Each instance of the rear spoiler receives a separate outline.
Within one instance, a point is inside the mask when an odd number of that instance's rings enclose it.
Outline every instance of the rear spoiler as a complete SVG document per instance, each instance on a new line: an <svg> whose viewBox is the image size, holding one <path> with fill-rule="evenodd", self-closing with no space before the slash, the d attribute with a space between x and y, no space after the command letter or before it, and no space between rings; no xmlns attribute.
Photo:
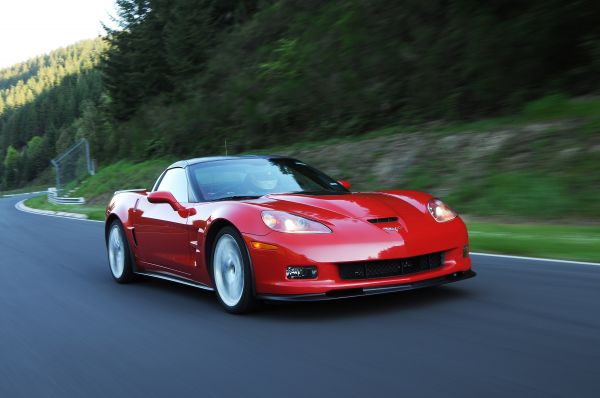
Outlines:
<svg viewBox="0 0 600 398"><path fill-rule="evenodd" d="M148 190L145 188L138 188L140 189L135 189L121 190L115 191L113 195L116 195L122 193L129 193L127 192L135 193L146 194Z"/></svg>

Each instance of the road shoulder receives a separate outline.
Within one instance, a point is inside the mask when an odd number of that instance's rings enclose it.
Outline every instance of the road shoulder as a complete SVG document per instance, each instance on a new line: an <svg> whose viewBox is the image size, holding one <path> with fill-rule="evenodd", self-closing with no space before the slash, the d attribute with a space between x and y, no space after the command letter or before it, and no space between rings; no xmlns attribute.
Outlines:
<svg viewBox="0 0 600 398"><path fill-rule="evenodd" d="M95 220L89 220L86 214L47 210L37 209L31 208L24 204L27 199L23 199L15 204L15 208L20 211L34 214L50 216L65 218L69 218L82 220L89 221L100 222Z"/></svg>

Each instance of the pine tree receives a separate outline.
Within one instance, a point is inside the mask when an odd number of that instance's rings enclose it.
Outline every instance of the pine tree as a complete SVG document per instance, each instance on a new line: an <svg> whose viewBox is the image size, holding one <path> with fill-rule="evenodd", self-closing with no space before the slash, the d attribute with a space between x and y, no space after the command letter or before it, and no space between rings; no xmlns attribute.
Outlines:
<svg viewBox="0 0 600 398"><path fill-rule="evenodd" d="M20 154L13 146L9 146L6 152L6 155L3 162L4 168L4 183L5 187L12 187L16 186L19 181L19 172Z"/></svg>
<svg viewBox="0 0 600 398"><path fill-rule="evenodd" d="M71 126L80 115L80 105L86 101L97 102L103 94L100 71L94 67L99 61L100 55L106 48L106 43L99 39L81 42L63 49L56 50L48 55L37 57L9 68L0 70L0 157L3 170L0 174L0 183L6 188L14 188L16 184L28 181L48 166L50 158L56 155L55 148L57 139L56 128L64 130ZM10 156L11 168L5 168L4 162L7 158L9 146L20 153L19 167L14 172L14 152ZM70 133L62 138L68 142L74 135ZM10 181L2 181L7 176Z"/></svg>

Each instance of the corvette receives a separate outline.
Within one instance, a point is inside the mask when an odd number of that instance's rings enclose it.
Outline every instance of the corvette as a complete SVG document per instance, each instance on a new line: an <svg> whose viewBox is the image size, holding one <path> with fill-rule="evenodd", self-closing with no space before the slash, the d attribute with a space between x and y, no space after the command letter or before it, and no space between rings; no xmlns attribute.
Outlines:
<svg viewBox="0 0 600 398"><path fill-rule="evenodd" d="M426 193L402 190L354 193L346 180L337 181L301 161L286 157L250 155L200 158L175 162L160 175L151 191L144 189L115 192L106 209L105 236L111 273L118 283L130 282L138 275L151 276L214 291L226 310L233 313L247 312L260 300L312 301L386 293L439 285L473 277L465 224L446 204Z"/></svg>

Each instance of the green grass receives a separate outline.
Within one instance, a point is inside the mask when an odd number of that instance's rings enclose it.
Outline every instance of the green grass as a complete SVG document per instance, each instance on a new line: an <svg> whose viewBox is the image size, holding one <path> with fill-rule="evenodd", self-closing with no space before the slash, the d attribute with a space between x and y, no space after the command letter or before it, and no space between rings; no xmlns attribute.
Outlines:
<svg viewBox="0 0 600 398"><path fill-rule="evenodd" d="M25 205L32 208L62 212L85 214L89 219L98 220L104 220L105 210L106 206L100 205L59 205L48 202L46 194L25 200Z"/></svg>
<svg viewBox="0 0 600 398"><path fill-rule="evenodd" d="M443 199L455 207L462 213L473 215L489 217L502 217L511 216L526 220L534 218L539 220L554 221L565 215L583 218L597 218L600 213L600 204L595 202L589 203L589 197L593 196L594 191L584 185L576 192L569 192L569 179L545 175L540 172L534 173L526 171L515 171L507 173L500 173L485 178L481 178L476 182L466 182L457 187ZM428 190L426 186L417 188L423 190ZM421 181L426 174L419 175Z"/></svg>
<svg viewBox="0 0 600 398"><path fill-rule="evenodd" d="M522 121L530 121L583 118L598 118L600 115L600 99L596 98L570 98L561 94L553 94L528 103L524 108L521 114Z"/></svg>
<svg viewBox="0 0 600 398"><path fill-rule="evenodd" d="M46 185L33 185L17 189L6 191L0 191L0 197L4 196L5 195L11 195L24 193L33 192L44 191L48 188L48 184L44 184Z"/></svg>
<svg viewBox="0 0 600 398"><path fill-rule="evenodd" d="M471 250L474 251L559 259L600 262L600 226L543 225L529 224L502 224L483 222L467 222L469 233Z"/></svg>
<svg viewBox="0 0 600 398"><path fill-rule="evenodd" d="M87 200L85 205L59 205L48 202L45 195L29 199L24 203L29 207L46 210L86 214L90 219L99 220L104 220L105 208L114 191L123 189L144 188L150 189L159 175L174 159L164 158L135 163L128 161L121 161L100 169L95 176L84 179L78 187L69 196L74 197L83 197Z"/></svg>
<svg viewBox="0 0 600 398"><path fill-rule="evenodd" d="M541 123L556 122L562 120L582 120L592 129L596 128L600 120L600 99L595 97L591 98L569 98L560 94L553 94L527 103L520 112L509 116L502 116L494 118L489 118L468 122L455 122L433 127L435 131L442 133L474 132L491 131L499 129L520 126L533 123Z"/></svg>
<svg viewBox="0 0 600 398"><path fill-rule="evenodd" d="M145 188L150 189L162 171L175 160L169 158L165 159L164 158L135 163L128 161L120 161L100 169L96 175L85 179L80 185L70 196L75 197L81 196L91 203L105 205L114 191L125 189Z"/></svg>

